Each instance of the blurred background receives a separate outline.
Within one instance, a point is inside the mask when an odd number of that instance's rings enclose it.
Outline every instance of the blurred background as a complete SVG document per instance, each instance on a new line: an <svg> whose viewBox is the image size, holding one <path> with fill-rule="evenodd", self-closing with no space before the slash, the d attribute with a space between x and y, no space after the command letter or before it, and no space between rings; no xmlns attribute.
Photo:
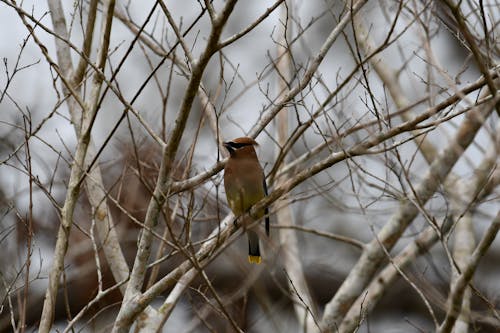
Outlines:
<svg viewBox="0 0 500 333"><path fill-rule="evenodd" d="M100 37L107 2L95 1L0 1L0 54L3 60L0 76L0 270L1 284L0 331L35 331L39 324L60 225L81 128L87 117L64 81L70 82L85 106L97 104L91 132L92 151L85 160L86 175L106 195L96 203L106 203L127 265L132 268L143 226L161 166L164 145L170 141L182 105L189 93L196 95L173 162L169 192L157 225L143 291L194 255L213 233L224 227L223 220L230 213L225 196L220 162L228 156L220 143L241 136L254 135L259 145L257 152L271 192L290 180L295 183L270 205L271 237L262 241L264 264L256 266L246 263L246 237L237 231L203 267L209 282L199 274L192 279L161 328L165 332L234 332L234 323L245 332L304 332L307 320L298 316L297 303L320 325L326 306L352 271L367 243L376 242L380 231L410 200L420 211L397 236L375 274L395 268L390 258L401 255L429 229L440 235L422 247L382 289L381 298L372 302L367 291L367 303L358 310L357 325L339 330L366 332L430 332L446 317L448 293L461 263L466 261L498 213L498 100L494 96L498 90L500 9L498 1L462 2L456 8L452 1L371 1L355 3L336 1L238 1L223 28L219 41L235 40L212 55L194 92L189 85L196 59L206 51L214 24L206 7L208 2L220 14L227 1L117 1L113 10L111 34L104 65L104 82L94 97L95 67L102 44ZM111 328L123 301L96 228L96 211L90 184L83 181L77 196L55 308L53 329L97 332ZM467 305L464 332L493 332L499 329L498 307L500 246L497 239L483 254L464 300ZM459 157L426 200L418 199L432 162L443 160L456 147ZM158 310L172 291L173 285L157 295L150 304ZM471 112L481 112L481 124L476 131L466 127ZM453 145L468 130L473 138L465 151ZM90 163L101 170L102 183L88 175ZM79 62L84 64L80 81L74 84ZM54 25L64 19L66 36ZM296 176L310 167L311 173L295 182ZM204 173L203 182L185 183ZM101 298L100 290L115 286L113 290ZM344 152L346 157L333 161L328 159ZM302 298L302 284L310 295ZM89 24L94 26L89 46Z"/></svg>

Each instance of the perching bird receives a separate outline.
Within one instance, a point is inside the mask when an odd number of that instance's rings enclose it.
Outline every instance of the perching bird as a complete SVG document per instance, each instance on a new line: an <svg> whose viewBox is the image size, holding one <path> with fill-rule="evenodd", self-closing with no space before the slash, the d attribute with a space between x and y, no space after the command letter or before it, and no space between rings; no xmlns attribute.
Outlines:
<svg viewBox="0 0 500 333"><path fill-rule="evenodd" d="M241 137L224 143L224 145L229 152L230 156L225 166L224 175L224 182L227 200L231 209L237 217L245 213L256 203L267 195L267 189L264 174L255 152L254 145L259 145L252 138L246 137ZM250 263L260 263L261 259L258 234L255 230L247 229L248 242L249 246L249 255L248 259ZM268 209L266 208L257 214L258 219L262 218L265 214L265 225L266 235L269 236L269 224ZM245 226L252 224L253 220L248 220L241 222Z"/></svg>

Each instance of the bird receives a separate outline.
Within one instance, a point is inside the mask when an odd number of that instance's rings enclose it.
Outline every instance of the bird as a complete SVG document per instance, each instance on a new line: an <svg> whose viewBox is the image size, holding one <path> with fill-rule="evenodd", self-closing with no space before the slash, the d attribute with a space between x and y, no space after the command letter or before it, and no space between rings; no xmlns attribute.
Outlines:
<svg viewBox="0 0 500 333"><path fill-rule="evenodd" d="M244 214L249 211L252 206L267 195L267 187L264 173L257 156L254 146L258 146L258 143L253 139L249 137L241 137L222 143L230 155L225 165L224 172L224 186L228 203L235 216L239 216ZM249 250L248 259L250 263L261 264L261 258L258 232L254 228L246 230L248 239ZM258 220L265 216L265 228L266 234L269 238L269 219L268 208L266 207L257 213L256 219ZM254 222L252 217L248 217L242 223L244 227Z"/></svg>

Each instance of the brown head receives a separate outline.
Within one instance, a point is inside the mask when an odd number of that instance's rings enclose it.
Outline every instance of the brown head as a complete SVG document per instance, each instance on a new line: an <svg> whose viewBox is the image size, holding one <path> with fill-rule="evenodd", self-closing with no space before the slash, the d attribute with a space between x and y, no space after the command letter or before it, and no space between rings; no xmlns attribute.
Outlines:
<svg viewBox="0 0 500 333"><path fill-rule="evenodd" d="M245 157L249 157L251 156L256 158L256 154L254 146L258 146L258 143L253 139L249 137L240 137L230 141L224 142L224 145L230 154L231 158Z"/></svg>

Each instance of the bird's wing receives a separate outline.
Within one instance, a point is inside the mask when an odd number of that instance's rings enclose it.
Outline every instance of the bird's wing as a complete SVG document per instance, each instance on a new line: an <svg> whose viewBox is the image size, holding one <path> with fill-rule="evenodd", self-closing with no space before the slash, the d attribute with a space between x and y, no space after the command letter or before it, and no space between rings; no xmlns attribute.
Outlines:
<svg viewBox="0 0 500 333"><path fill-rule="evenodd" d="M268 237L270 233L269 216L269 211L267 206L264 211L265 213L265 228L266 234ZM263 186L265 195L267 196L268 194L267 186L265 177L264 175L263 182Z"/></svg>

